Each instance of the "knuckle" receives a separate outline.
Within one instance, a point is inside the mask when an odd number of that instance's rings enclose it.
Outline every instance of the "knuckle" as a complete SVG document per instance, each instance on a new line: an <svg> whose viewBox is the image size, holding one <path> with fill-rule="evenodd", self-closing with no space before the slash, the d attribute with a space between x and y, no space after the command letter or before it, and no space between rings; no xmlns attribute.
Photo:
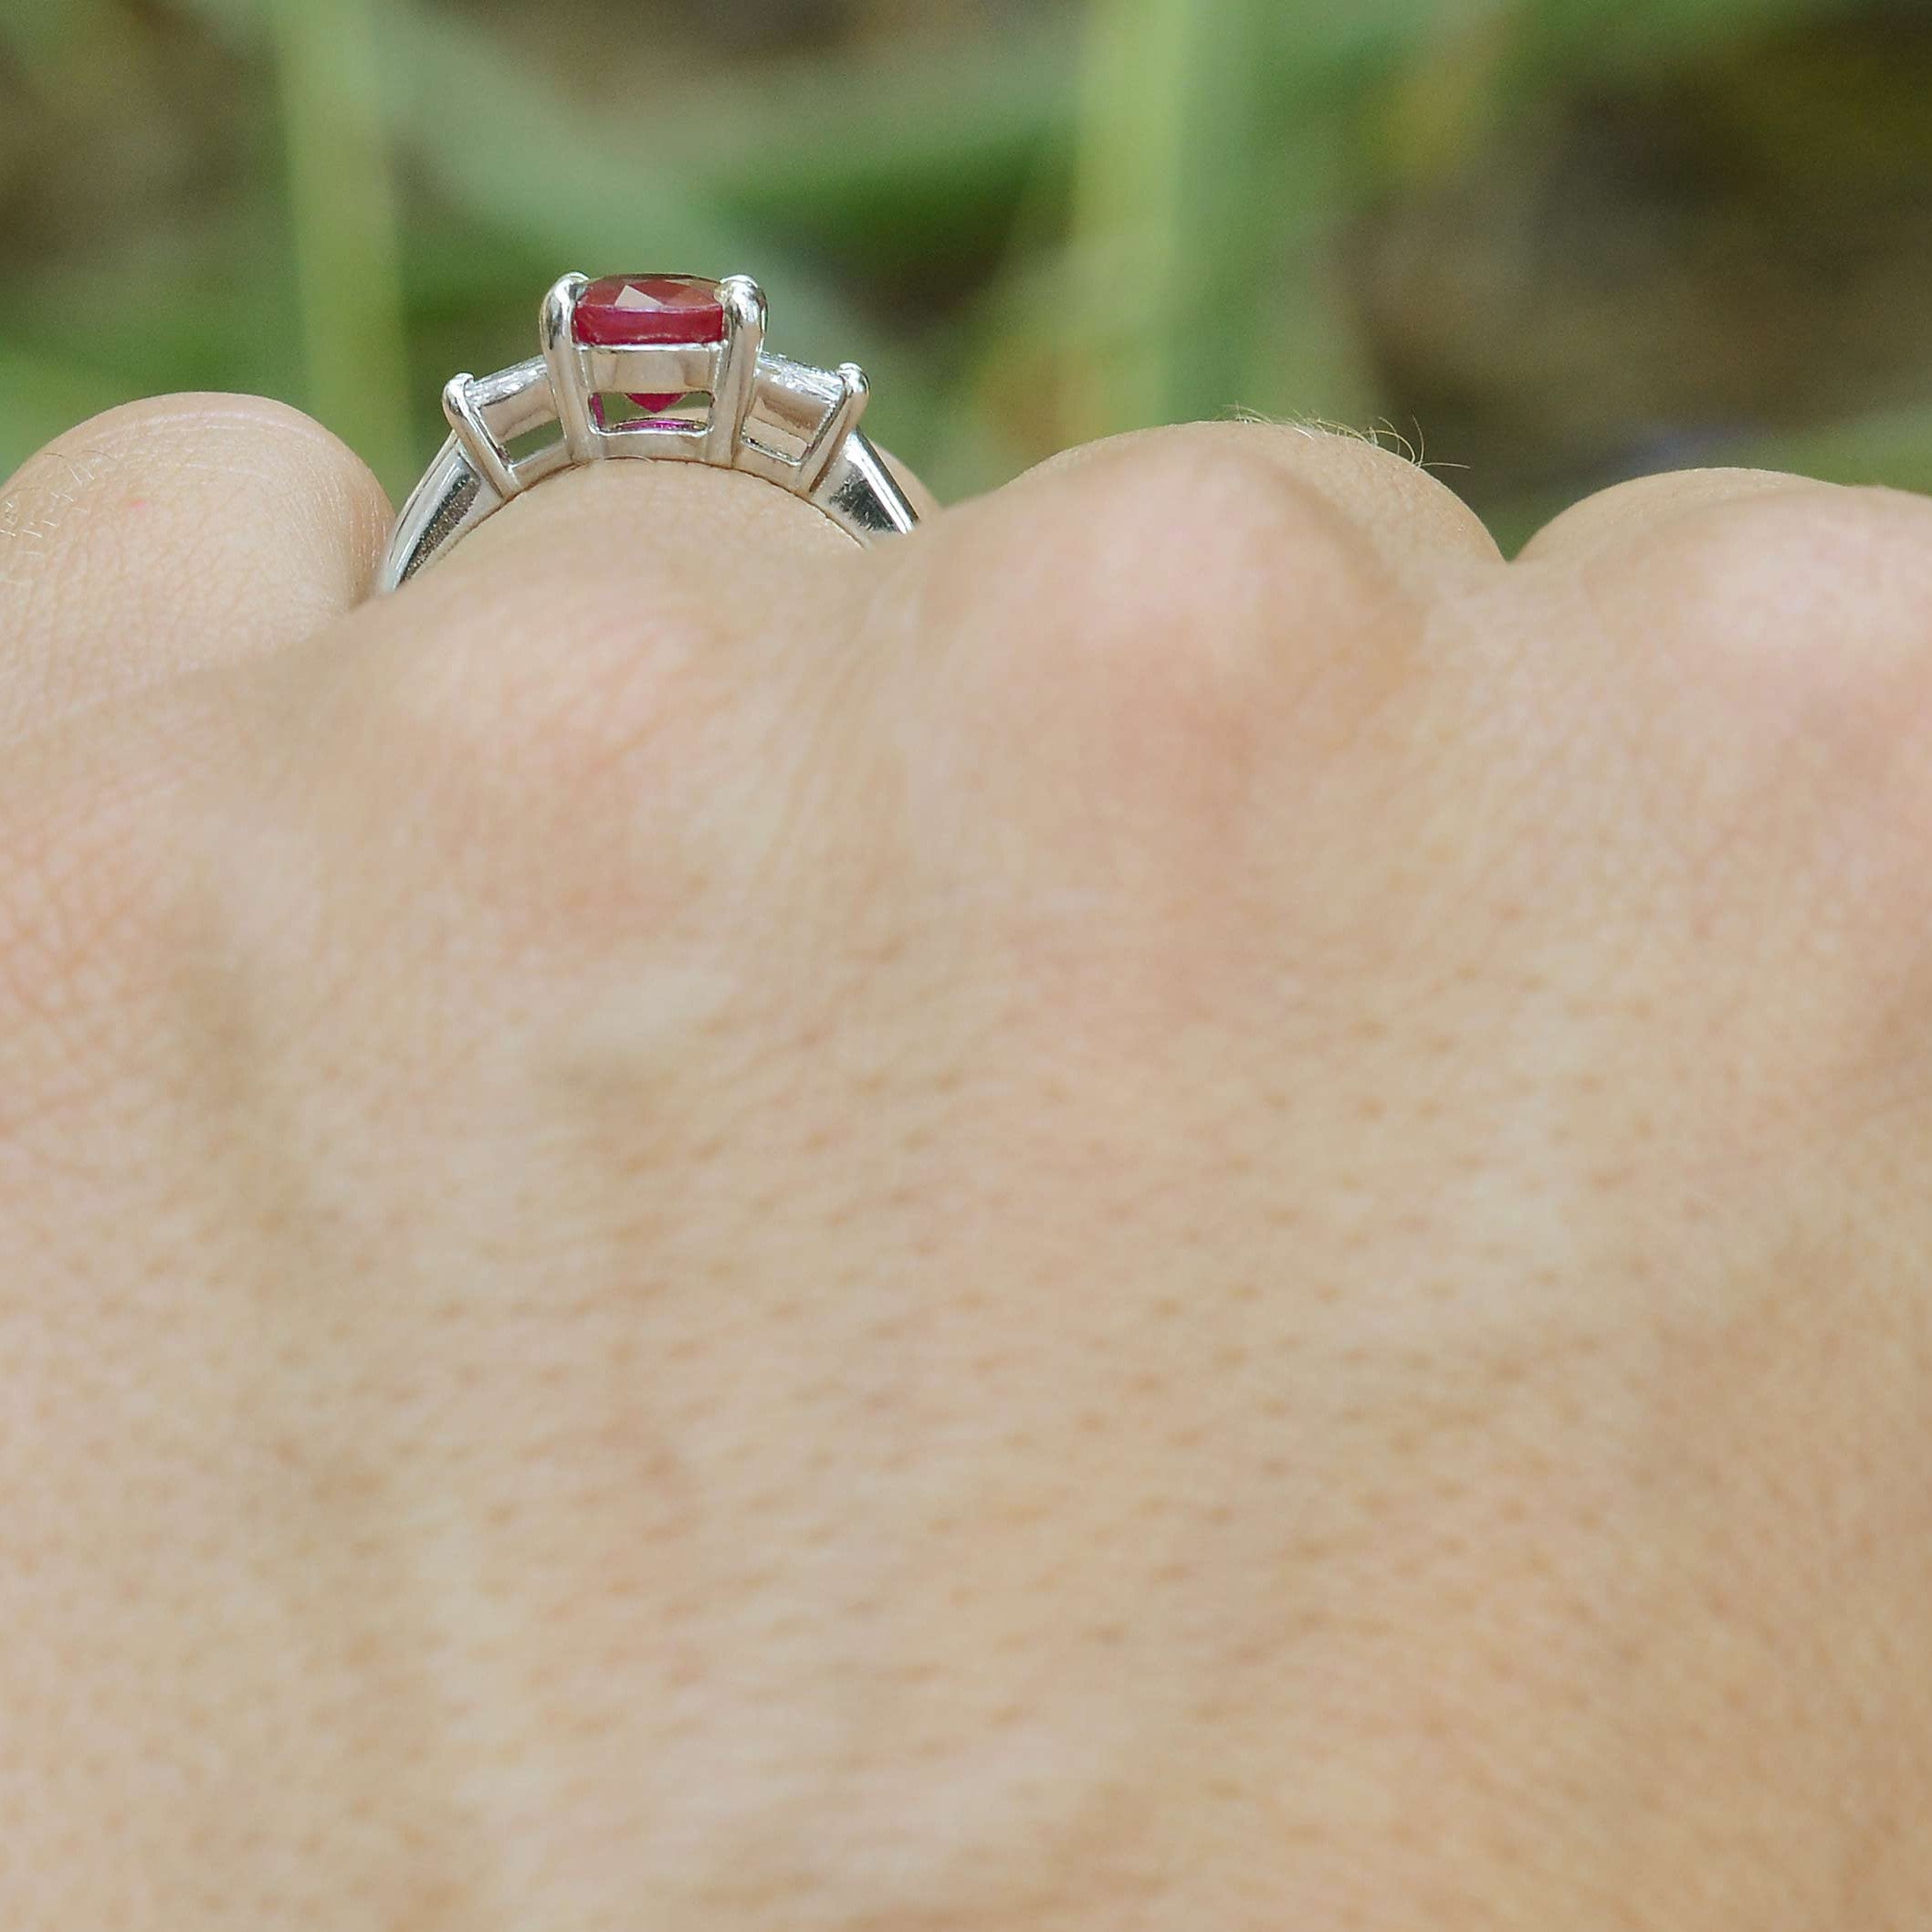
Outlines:
<svg viewBox="0 0 1932 1932"><path fill-rule="evenodd" d="M1932 828L1932 501L1893 491L1803 484L1696 512L1625 562L1609 593L1619 607L1616 642L1652 639L1654 713L1698 802L1690 822L1706 828L1713 876L1756 878L1745 852L1814 910L1820 933L1842 932L1848 919L1861 935L1853 952L1869 963L1904 940L1916 947L1932 908L1932 877L1921 857Z"/></svg>
<svg viewBox="0 0 1932 1932"><path fill-rule="evenodd" d="M1370 720L1415 684L1421 610L1342 505L1271 456L1263 438L1188 429L1104 447L943 520L907 560L905 625L925 647L907 663L908 702L940 718L934 768L967 786L1000 835L1002 859L1107 897L1131 889L1153 901L1213 898L1233 917L1280 818L1370 741Z"/></svg>
<svg viewBox="0 0 1932 1932"><path fill-rule="evenodd" d="M1262 432L1234 426L1196 425L1132 439L1115 451L1103 448L1067 478L1066 512L1095 539L1086 553L1087 592L1119 628L1133 632L1145 614L1159 619L1198 616L1205 593L1228 593L1243 609L1242 641L1277 647L1286 640L1297 614L1320 614L1339 601L1357 605L1378 601L1387 589L1380 556L1361 526L1310 478L1277 458Z"/></svg>
<svg viewBox="0 0 1932 1932"><path fill-rule="evenodd" d="M273 399L241 394L178 393L114 406L62 434L27 463L23 478L44 466L57 474L77 467L94 475L117 470L132 460L194 477L222 474L203 457L209 446L231 456L247 445L261 455L281 454L290 465L366 478L366 469L343 443L302 412ZM259 468L252 477L244 471L242 481L261 481Z"/></svg>
<svg viewBox="0 0 1932 1932"><path fill-rule="evenodd" d="M1746 663L1756 674L1776 678L1781 667L1802 684L1822 679L1820 692L1853 688L1859 677L1927 661L1926 624L1932 608L1932 502L1895 491L1796 484L1787 488L1727 502L1691 516L1657 540L1636 578L1636 586L1664 622L1674 641L1690 640Z"/></svg>
<svg viewBox="0 0 1932 1932"><path fill-rule="evenodd" d="M1282 520L1276 535L1285 544L1314 543L1340 537L1359 557L1429 583L1448 564L1501 563L1496 542L1475 511L1411 455L1362 434L1307 425L1248 419L1139 432L1070 453L1045 465L1039 476L1094 477L1117 465L1155 473L1171 464L1181 476L1198 464L1210 492L1222 478L1250 478L1251 508L1265 515L1271 505Z"/></svg>
<svg viewBox="0 0 1932 1932"><path fill-rule="evenodd" d="M1898 766L1897 753L1924 732L1932 709L1932 502L1898 492L1801 484L1702 509L1654 533L1643 547L1593 572L1599 606L1612 614L1612 644L1641 648L1707 719L1713 708L1729 722L1736 754L1753 763L1801 753L1809 768L1842 786L1849 766L1869 774Z"/></svg>
<svg viewBox="0 0 1932 1932"><path fill-rule="evenodd" d="M1366 670L1398 593L1369 539L1340 507L1252 439L1202 427L1133 438L1097 449L943 530L928 571L928 608L939 628L961 638L961 677L982 698L997 728L1021 709L1034 742L1045 734L1115 766L1114 778L1141 783L1165 765L1183 772L1204 759L1217 764L1242 755L1292 707L1297 689L1349 665Z"/></svg>
<svg viewBox="0 0 1932 1932"><path fill-rule="evenodd" d="M255 559L265 537L310 567L331 551L311 539L316 529L343 529L354 539L342 554L352 570L373 560L388 520L387 495L360 458L319 424L282 403L250 396L184 394L158 397L109 410L64 434L26 462L0 494L0 540L27 569L11 574L26 577L39 553L83 556L90 569L112 567L163 551L205 563L217 554ZM46 587L49 595L66 594L56 583Z"/></svg>
<svg viewBox="0 0 1932 1932"><path fill-rule="evenodd" d="M1769 495L1816 488L1805 478L1782 471L1716 467L1670 471L1630 478L1598 490L1571 504L1537 531L1520 553L1523 563L1548 562L1554 556L1572 559L1643 544L1660 524L1721 505L1733 506Z"/></svg>
<svg viewBox="0 0 1932 1932"><path fill-rule="evenodd" d="M1756 499L1718 518L1688 547L1675 623L1680 633L1687 623L1715 643L1723 701L1735 714L1754 720L1756 740L1783 763L1798 758L1838 799L1867 801L1925 828L1932 809L1932 502L1894 491L1813 486Z"/></svg>

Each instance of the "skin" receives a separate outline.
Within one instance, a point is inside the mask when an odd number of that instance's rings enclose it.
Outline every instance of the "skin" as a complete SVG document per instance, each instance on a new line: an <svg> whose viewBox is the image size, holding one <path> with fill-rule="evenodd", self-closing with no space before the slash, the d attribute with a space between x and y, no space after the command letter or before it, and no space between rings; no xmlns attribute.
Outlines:
<svg viewBox="0 0 1932 1932"><path fill-rule="evenodd" d="M387 509L352 455L274 405L207 396L156 402L86 425L24 469L0 504L0 1899L20 1932L1279 1932L1279 1927L1871 1932L1918 1922L1932 1861L1932 504L1738 473L1655 479L1579 506L1512 564L1424 473L1357 442L1251 425L1176 430L1077 454L870 554L768 486L687 467L615 466L546 482L398 599L363 604Z"/></svg>

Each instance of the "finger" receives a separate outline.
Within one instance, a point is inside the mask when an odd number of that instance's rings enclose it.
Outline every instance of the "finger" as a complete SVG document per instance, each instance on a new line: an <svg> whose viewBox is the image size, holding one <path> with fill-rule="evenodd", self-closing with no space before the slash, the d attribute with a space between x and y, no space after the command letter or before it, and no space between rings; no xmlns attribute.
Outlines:
<svg viewBox="0 0 1932 1932"><path fill-rule="evenodd" d="M432 601L461 604L468 614L482 617L498 596L520 597L526 586L541 582L552 596L592 595L600 606L644 611L654 603L702 593L718 611L755 611L787 594L801 572L838 571L865 554L859 546L812 504L761 479L698 464L644 461L595 463L569 469L531 488L498 511L404 590L404 598L427 612Z"/></svg>
<svg viewBox="0 0 1932 1932"><path fill-rule="evenodd" d="M561 470L505 504L394 595L373 599L335 635L344 648L314 667L321 677L346 676L370 704L440 718L445 742L478 742L499 767L508 758L498 736L506 713L545 763L616 771L633 761L612 745L646 742L664 717L738 710L746 693L775 694L814 665L845 654L866 593L868 552L810 502L761 478L695 462L601 461Z"/></svg>
<svg viewBox="0 0 1932 1932"><path fill-rule="evenodd" d="M647 734L653 719L679 707L726 706L752 688L771 692L826 659L847 660L872 577L866 566L901 547L863 548L813 502L755 476L698 463L600 461L562 469L507 502L394 596L373 600L342 634L344 671L373 693L404 693L402 703L454 708L488 731L493 713L514 710L534 741L556 744ZM895 473L923 512L933 501L915 478L895 465ZM546 647L567 635L567 656Z"/></svg>
<svg viewBox="0 0 1932 1932"><path fill-rule="evenodd" d="M1574 561L1624 542L1639 541L1668 524L1710 509L1820 486L1790 474L1742 468L1712 468L1659 475L1626 482L1584 499L1552 520L1521 551L1518 562L1528 563Z"/></svg>
<svg viewBox="0 0 1932 1932"><path fill-rule="evenodd" d="M166 677L271 649L312 634L366 594L386 530L389 509L382 488L357 457L321 427L284 405L259 399L208 394L164 397L114 410L74 429L28 462L0 492L0 737L15 735L67 710Z"/></svg>
<svg viewBox="0 0 1932 1932"><path fill-rule="evenodd" d="M447 593L474 582L500 585L538 570L589 571L616 588L666 589L699 583L729 594L782 587L788 572L802 564L855 562L865 551L811 502L757 477L699 464L643 461L581 465L530 488L479 526L418 583L440 580ZM889 466L923 520L938 509L929 491L901 465Z"/></svg>

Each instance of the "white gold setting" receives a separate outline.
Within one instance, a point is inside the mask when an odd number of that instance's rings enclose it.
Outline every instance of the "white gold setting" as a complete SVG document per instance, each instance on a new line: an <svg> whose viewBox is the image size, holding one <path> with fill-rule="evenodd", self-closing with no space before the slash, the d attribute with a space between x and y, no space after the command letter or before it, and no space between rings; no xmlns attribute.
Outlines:
<svg viewBox="0 0 1932 1932"><path fill-rule="evenodd" d="M541 356L493 375L457 375L446 387L442 402L452 435L398 517L378 590L395 591L518 494L567 467L612 459L683 460L742 471L806 498L861 544L915 529L918 516L859 425L869 394L865 373L852 363L828 373L792 362L764 349L767 301L755 281L737 275L717 284L724 316L721 341L594 345L580 341L576 311L588 278L573 273L560 279L543 299L540 328ZM598 399L607 395L708 397L693 415L681 405L630 421L608 422ZM530 455L512 457L513 444L553 424L560 435Z"/></svg>

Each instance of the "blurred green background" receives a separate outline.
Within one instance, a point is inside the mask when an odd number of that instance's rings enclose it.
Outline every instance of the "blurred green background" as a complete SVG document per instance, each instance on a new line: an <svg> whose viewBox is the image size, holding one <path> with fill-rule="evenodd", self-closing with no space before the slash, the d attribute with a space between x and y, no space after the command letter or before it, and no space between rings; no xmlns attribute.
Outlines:
<svg viewBox="0 0 1932 1932"><path fill-rule="evenodd" d="M401 492L442 436L441 382L530 355L540 295L564 268L755 272L772 297L775 346L814 361L857 357L874 374L873 428L950 497L991 485L1069 442L1143 424L1242 411L1349 425L1414 449L1512 542L1585 489L1655 467L1744 461L1932 489L1932 5L1829 0L0 0L0 473L64 426L121 398L171 388L250 388L298 402L337 429Z"/></svg>

